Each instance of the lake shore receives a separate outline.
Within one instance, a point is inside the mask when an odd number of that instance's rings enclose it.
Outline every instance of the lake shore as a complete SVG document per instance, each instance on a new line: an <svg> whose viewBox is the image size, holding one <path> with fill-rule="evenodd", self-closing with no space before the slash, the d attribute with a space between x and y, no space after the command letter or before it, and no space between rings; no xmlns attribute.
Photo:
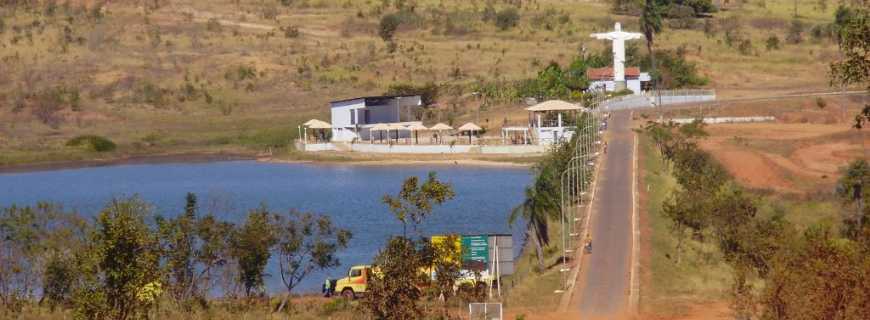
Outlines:
<svg viewBox="0 0 870 320"><path fill-rule="evenodd" d="M516 167L529 167L537 161L538 157L520 156L511 157L484 155L448 155L404 154L398 155L337 152L315 153L294 152L273 156L259 156L254 153L236 152L183 152L176 153L139 154L133 155L110 155L102 159L61 160L30 163L18 163L7 165L0 165L0 173L16 173L73 169L105 166L145 164L180 163L192 163L224 161L254 160L266 163L306 163L323 165L384 166L425 166L429 165L448 166Z"/></svg>
<svg viewBox="0 0 870 320"><path fill-rule="evenodd" d="M178 154L161 154L139 155L112 157L104 159L68 160L16 164L0 166L0 173L18 173L40 171L47 171L109 166L137 164L185 163L194 163L224 161L253 160L258 158L252 154L236 153L180 153Z"/></svg>

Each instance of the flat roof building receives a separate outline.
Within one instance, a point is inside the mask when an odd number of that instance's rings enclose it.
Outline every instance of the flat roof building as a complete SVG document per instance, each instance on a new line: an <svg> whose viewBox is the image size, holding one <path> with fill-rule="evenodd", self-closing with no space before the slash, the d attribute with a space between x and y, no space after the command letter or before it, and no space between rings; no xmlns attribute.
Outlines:
<svg viewBox="0 0 870 320"><path fill-rule="evenodd" d="M368 96L339 100L330 102L332 131L332 141L341 141L348 142L356 140L367 140L371 138L369 129L376 124L417 122L415 108L422 106L421 96Z"/></svg>

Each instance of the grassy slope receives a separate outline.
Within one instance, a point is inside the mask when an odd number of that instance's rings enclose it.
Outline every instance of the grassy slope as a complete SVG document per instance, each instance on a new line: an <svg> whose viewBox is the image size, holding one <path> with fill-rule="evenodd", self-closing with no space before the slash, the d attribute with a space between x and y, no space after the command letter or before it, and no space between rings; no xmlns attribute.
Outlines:
<svg viewBox="0 0 870 320"><path fill-rule="evenodd" d="M678 314L686 311L689 305L693 303L722 299L726 290L730 284L730 268L721 261L721 257L713 245L685 241L680 264L676 263L675 249L677 241L670 229L670 223L662 214L662 203L676 186L675 180L670 176L652 142L647 137L641 137L639 149L642 154L643 179L640 188L646 188L646 212L651 241L651 259L649 268L651 280L647 287L641 289L641 301L642 311L663 314Z"/></svg>
<svg viewBox="0 0 870 320"><path fill-rule="evenodd" d="M726 299L730 288L731 268L722 261L722 257L715 245L691 240L684 240L685 249L682 254L681 263L677 264L675 249L677 242L675 236L670 229L670 221L662 215L662 203L677 185L674 179L665 167L657 150L648 138L642 137L640 141L640 150L642 157L643 181L640 188L647 188L645 192L645 207L651 241L649 267L649 280L641 290L641 303L643 311L652 313L668 315L684 313L694 304ZM826 220L836 223L840 207L832 197L816 195L817 199L797 198L768 193L757 197L760 216L769 216L779 213L784 213L786 218L800 231L819 221Z"/></svg>
<svg viewBox="0 0 870 320"><path fill-rule="evenodd" d="M0 35L0 63L6 73L0 75L0 155L0 164L101 157L140 153L229 151L256 152L273 143L293 139L297 123L315 117L327 119L327 102L332 99L383 92L393 82L470 84L477 81L508 80L530 77L547 61L566 63L582 48L601 50L608 44L590 39L587 34L611 28L614 21L621 21L630 30L637 30L636 18L608 15L608 3L543 1L525 5L520 11L522 17L517 28L501 32L490 23L471 18L466 34L444 34L443 22L426 21L417 28L402 27L396 36L399 50L391 55L376 34L379 17L393 8L380 8L380 2L326 0L297 2L294 7L283 7L272 1L252 2L181 0L150 13L123 3L112 3L100 24L76 17L72 25L72 36L84 38L82 45L72 43L65 54L58 45L66 23L62 12L52 18L19 11L0 10L7 30ZM667 30L658 38L657 47L673 49L685 45L689 56L723 96L826 89L827 80L820 76L837 50L830 41L809 41L768 53L763 49L763 40L772 33L785 38L792 1L766 1L767 9L752 5L720 13L716 17L739 15L758 54L745 56L722 44L722 33L707 38L701 30ZM35 121L28 111L11 112L16 98L56 84L80 88L82 111L63 111L65 122L55 129ZM445 93L439 101L442 110L431 115L429 121L446 121L452 112L456 122L472 120L494 129L506 120L510 125L523 124L527 117L519 105L496 105L477 113L480 102L466 92ZM180 103L173 95L164 105L156 107L133 98L137 89L147 82L176 93L186 78L198 88L203 87L219 101L234 106L229 113L217 103L207 104L203 98ZM120 144L117 154L99 155L64 148L64 140L83 132L106 135ZM437 10L468 12L476 4L459 1L417 1L417 11L425 16ZM806 24L830 22L834 8L815 10L803 3L799 9ZM536 16L542 16L549 8L568 15L569 21L549 29L533 23ZM257 78L236 82L226 77L241 66L254 68ZM228 23L248 23L254 27L225 26L211 31L207 22L212 16ZM286 38L281 30L268 27L299 26L299 38ZM274 19L263 18L271 10L278 14ZM35 20L45 27L27 29ZM459 78L450 74L459 69Z"/></svg>

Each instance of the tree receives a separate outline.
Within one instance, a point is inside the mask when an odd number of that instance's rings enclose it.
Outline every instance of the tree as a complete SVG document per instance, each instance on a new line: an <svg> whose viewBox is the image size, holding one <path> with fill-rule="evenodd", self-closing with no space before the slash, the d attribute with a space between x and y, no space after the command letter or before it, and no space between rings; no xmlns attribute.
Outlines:
<svg viewBox="0 0 870 320"><path fill-rule="evenodd" d="M870 11L866 7L851 8L840 6L836 12L835 21L838 42L842 57L830 64L830 71L831 85L847 86L857 84L863 85L870 92L870 53ZM866 104L862 112L855 117L854 127L858 129L863 128L864 124L870 117L870 104Z"/></svg>
<svg viewBox="0 0 870 320"><path fill-rule="evenodd" d="M423 312L418 304L422 294L418 288L424 280L418 270L423 267L431 266L431 255L426 251L428 247L426 241L421 240L419 244L405 237L392 237L385 248L375 257L374 263L379 269L379 276L372 277L368 285L367 295L363 303L377 319L421 319Z"/></svg>
<svg viewBox="0 0 870 320"><path fill-rule="evenodd" d="M392 42L396 31L401 23L401 20L399 16L395 14L388 14L381 17L379 25L378 34L384 42Z"/></svg>
<svg viewBox="0 0 870 320"><path fill-rule="evenodd" d="M856 243L847 239L837 238L829 225L820 224L812 226L787 250L781 250L774 260L774 265L764 287L762 301L765 319L870 319L870 280L870 255Z"/></svg>
<svg viewBox="0 0 870 320"><path fill-rule="evenodd" d="M257 209L251 210L246 217L245 223L234 230L230 246L231 254L237 261L240 269L239 282L244 286L246 297L251 297L258 292L262 292L264 283L264 270L271 256L271 250L277 241L272 220L266 206L262 206Z"/></svg>
<svg viewBox="0 0 870 320"><path fill-rule="evenodd" d="M653 51L655 34L662 32L662 22L660 9L654 0L646 0L645 5L640 18L640 27L643 34L645 35L648 52L651 60L653 79L653 87L658 91L658 83L656 70L655 55Z"/></svg>
<svg viewBox="0 0 870 320"><path fill-rule="evenodd" d="M352 236L351 231L335 227L329 217L293 211L287 217L276 214L274 223L277 235L276 252L278 259L282 283L287 289L288 295L282 302L278 309L279 313L289 299L289 295L296 286L313 271L327 269L339 266L340 262L336 254L338 250L346 248Z"/></svg>
<svg viewBox="0 0 870 320"><path fill-rule="evenodd" d="M187 192L184 213L173 219L166 220L158 219L159 232L168 275L167 283L169 290L176 302L184 304L197 293L196 286L196 253L198 242L196 237L197 207L196 195Z"/></svg>
<svg viewBox="0 0 870 320"><path fill-rule="evenodd" d="M870 166L866 160L862 159L858 159L850 163L847 167L842 169L842 175L838 182L836 193L846 208L843 220L844 226L842 231L845 237L853 240L862 242L870 247L870 190L867 186L870 181Z"/></svg>
<svg viewBox="0 0 870 320"><path fill-rule="evenodd" d="M453 294L453 290L456 283L460 276L461 270L461 253L460 237L457 235L448 235L437 241L434 237L431 243L432 247L433 259L432 265L435 272L435 286L440 297L445 301ZM448 305L444 302L442 312L442 317L447 320L449 315Z"/></svg>
<svg viewBox="0 0 870 320"><path fill-rule="evenodd" d="M510 7L499 11L496 15L495 20L495 24L497 28L503 31L512 28L516 26L520 18L519 13L516 8Z"/></svg>
<svg viewBox="0 0 870 320"><path fill-rule="evenodd" d="M97 218L96 229L90 240L94 248L83 253L90 258L91 265L84 267L91 284L76 293L76 315L92 319L110 319L123 320L138 317L153 300L153 296L142 296L148 287L159 286L159 253L158 242L154 233L145 222L145 217L151 214L149 205L137 197L125 199L114 199L102 210Z"/></svg>
<svg viewBox="0 0 870 320"><path fill-rule="evenodd" d="M220 221L212 214L208 214L198 219L196 227L196 234L201 243L196 256L196 260L201 268L197 277L196 286L200 294L210 291L212 283L214 279L213 274L219 268L224 267L231 258L230 245L233 235L234 225L228 222Z"/></svg>
<svg viewBox="0 0 870 320"><path fill-rule="evenodd" d="M543 247L549 243L548 226L548 216L550 211L557 209L552 202L534 187L527 187L525 190L525 198L522 204L518 207L514 208L509 219L509 224L513 225L520 217L527 222L528 238L532 240L536 251L536 257L538 261L538 267L542 269L545 267L544 262L544 258Z"/></svg>
<svg viewBox="0 0 870 320"><path fill-rule="evenodd" d="M406 236L406 228L408 223L411 223L414 231L417 232L417 227L427 216L431 214L434 206L443 204L445 202L454 198L455 194L451 185L438 180L436 173L433 171L428 173L428 178L423 184L419 184L416 176L406 178L399 193L395 197L388 195L384 195L382 199L383 203L387 204L388 208L403 225L403 236Z"/></svg>

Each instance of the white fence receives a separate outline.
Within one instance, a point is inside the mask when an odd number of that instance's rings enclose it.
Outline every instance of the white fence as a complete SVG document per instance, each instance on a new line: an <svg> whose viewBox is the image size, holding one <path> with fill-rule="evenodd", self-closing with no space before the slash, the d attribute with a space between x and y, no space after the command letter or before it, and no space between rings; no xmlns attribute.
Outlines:
<svg viewBox="0 0 870 320"><path fill-rule="evenodd" d="M715 90L703 89L683 89L679 90L671 90L649 91L644 94L652 100L655 104L660 106L667 105L712 101L716 100L716 95Z"/></svg>
<svg viewBox="0 0 870 320"><path fill-rule="evenodd" d="M757 116L755 117L706 117L702 119L702 122L709 124L736 123L766 122L772 122L776 120L775 117L769 116ZM669 120L675 123L681 124L685 124L694 122L698 118L677 118Z"/></svg>

